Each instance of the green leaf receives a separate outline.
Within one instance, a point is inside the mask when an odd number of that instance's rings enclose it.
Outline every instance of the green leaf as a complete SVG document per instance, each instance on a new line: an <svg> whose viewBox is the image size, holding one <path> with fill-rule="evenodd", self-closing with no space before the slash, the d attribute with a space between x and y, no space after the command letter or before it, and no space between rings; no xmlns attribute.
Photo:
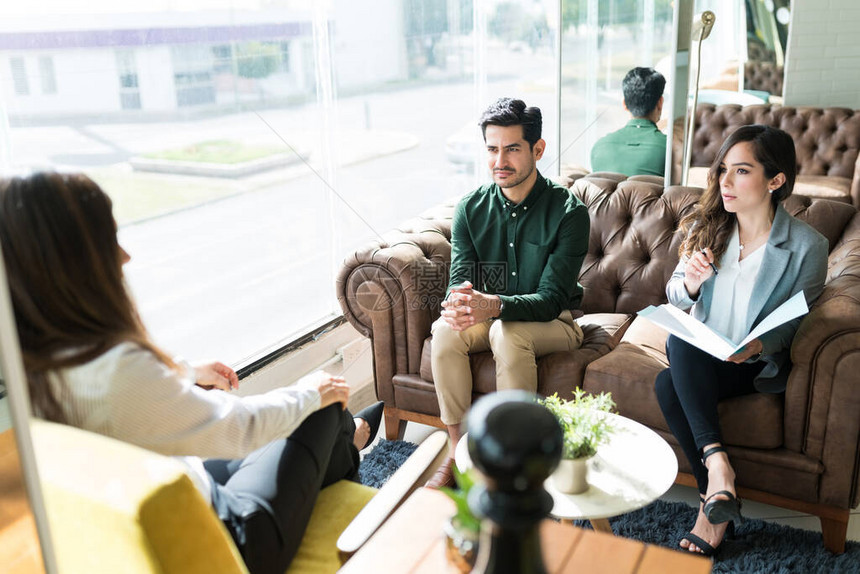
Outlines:
<svg viewBox="0 0 860 574"><path fill-rule="evenodd" d="M596 452L599 445L607 441L609 436L613 430L611 421L600 414L604 412L611 412L616 407L610 393L590 394L579 388L573 391L573 400L562 400L556 393L539 401L558 419L563 431L563 457L569 459L593 456Z"/></svg>
<svg viewBox="0 0 860 574"><path fill-rule="evenodd" d="M461 528L474 532L480 532L480 521L472 512L468 505L468 494L475 483L475 479L471 472L461 472L455 464L453 470L458 487L456 490L448 487L441 487L440 490L455 502L456 512L454 518L459 524Z"/></svg>

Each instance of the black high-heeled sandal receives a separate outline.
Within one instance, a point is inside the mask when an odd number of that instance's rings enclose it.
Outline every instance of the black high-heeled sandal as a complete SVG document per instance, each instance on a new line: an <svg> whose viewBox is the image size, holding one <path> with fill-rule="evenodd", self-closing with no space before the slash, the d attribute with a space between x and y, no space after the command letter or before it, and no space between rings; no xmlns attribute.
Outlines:
<svg viewBox="0 0 860 574"><path fill-rule="evenodd" d="M701 551L699 553L707 557L713 557L718 553L723 544L726 539L733 538L735 534L735 527L734 522L729 523L720 543L715 547L700 537L688 531L681 539L682 541L685 539L692 544L696 545ZM700 502L705 503L705 498L700 495ZM689 551L689 547L685 548L679 544L680 548Z"/></svg>
<svg viewBox="0 0 860 574"><path fill-rule="evenodd" d="M703 512L711 524L718 524L730 521L734 523L742 524L744 519L741 513L742 501L734 494L729 491L721 490L710 495L704 502ZM717 446L709 449L702 454L702 462L704 465L706 459L713 454L720 452L726 452L725 448L721 446ZM714 496L725 496L725 499L714 499Z"/></svg>

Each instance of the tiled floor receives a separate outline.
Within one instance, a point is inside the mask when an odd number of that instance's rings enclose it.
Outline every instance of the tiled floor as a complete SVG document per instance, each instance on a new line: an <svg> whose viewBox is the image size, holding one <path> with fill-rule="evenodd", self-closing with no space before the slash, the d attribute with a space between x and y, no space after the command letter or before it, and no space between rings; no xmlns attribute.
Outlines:
<svg viewBox="0 0 860 574"><path fill-rule="evenodd" d="M803 529L820 532L820 524L817 517L769 505L746 500L743 506L744 517L756 518ZM695 488L675 485L662 497L663 500L684 502L692 506L698 506L698 495ZM428 426L410 422L407 426L405 440L418 444L431 433L438 429ZM860 542L860 508L853 510L849 521L847 537L850 540ZM377 440L384 435L384 427L379 433Z"/></svg>

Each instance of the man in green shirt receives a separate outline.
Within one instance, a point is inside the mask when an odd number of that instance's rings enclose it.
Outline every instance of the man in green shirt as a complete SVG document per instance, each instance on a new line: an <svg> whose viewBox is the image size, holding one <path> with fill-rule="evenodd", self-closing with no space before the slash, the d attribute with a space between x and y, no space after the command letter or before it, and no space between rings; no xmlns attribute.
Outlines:
<svg viewBox="0 0 860 574"><path fill-rule="evenodd" d="M579 308L583 291L577 280L589 243L589 220L587 208L568 190L539 175L535 163L542 157L546 144L541 137L542 118L539 108L528 107L520 100L502 98L483 114L481 121L493 182L466 195L457 206L452 223L452 259L448 293L439 319L432 325L431 363L442 418L451 439L449 458L426 485L433 487L451 485L454 448L461 435L460 425L471 403L472 387L469 353L491 350L496 361L496 389L521 389L537 391L536 357L554 352L574 350L581 345L583 334L571 311Z"/></svg>
<svg viewBox="0 0 860 574"><path fill-rule="evenodd" d="M639 175L650 175L663 176L665 167L667 138L657 127L656 122L660 119L664 100L663 95L666 81L662 74L651 68L638 67L629 71L622 82L625 109L629 111L633 117L624 128L606 135L595 143L591 151L591 163L592 171L607 171L621 173L628 176Z"/></svg>

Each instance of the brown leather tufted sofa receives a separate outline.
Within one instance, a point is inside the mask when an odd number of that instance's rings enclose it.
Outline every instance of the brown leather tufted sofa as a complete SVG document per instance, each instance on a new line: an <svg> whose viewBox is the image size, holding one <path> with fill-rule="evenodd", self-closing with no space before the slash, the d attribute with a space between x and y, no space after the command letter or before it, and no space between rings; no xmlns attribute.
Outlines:
<svg viewBox="0 0 860 574"><path fill-rule="evenodd" d="M834 551L843 550L850 507L856 507L860 496L860 340L860 214L849 204L792 196L786 203L789 212L812 224L830 239L831 251L827 288L799 328L792 351L794 366L786 395L756 395L729 400L719 405L725 440L737 472L740 496L820 516L826 545ZM664 287L677 262L680 237L675 231L680 218L694 206L702 189L676 186L665 188L653 179L602 173L581 177L570 189L588 206L591 219L590 247L579 278L584 287L581 323L586 338L580 351L550 354L538 360L540 394L560 393L563 397L579 385L592 392L611 390L621 413L651 427L675 447L682 471L677 481L692 485L686 462L665 424L653 390L654 376L667 365L664 350L666 333L643 320L634 320L636 312L651 304L666 303ZM401 437L407 420L442 427L430 364L430 324L437 318L449 275L451 202L421 215L348 257L338 275L337 292L345 317L362 333L371 338L377 395L384 402L388 438ZM490 352L471 355L475 397L495 389L494 363Z"/></svg>
<svg viewBox="0 0 860 574"><path fill-rule="evenodd" d="M712 104L699 104L696 109L695 128L688 185L705 186L707 179L707 170L728 135L738 127L749 124L762 124L777 127L789 133L795 142L799 168L795 194L846 202L860 207L860 111L843 108L799 108L769 104L746 106L727 104L716 106ZM673 142L673 184L680 182L684 129L680 121L674 125Z"/></svg>

